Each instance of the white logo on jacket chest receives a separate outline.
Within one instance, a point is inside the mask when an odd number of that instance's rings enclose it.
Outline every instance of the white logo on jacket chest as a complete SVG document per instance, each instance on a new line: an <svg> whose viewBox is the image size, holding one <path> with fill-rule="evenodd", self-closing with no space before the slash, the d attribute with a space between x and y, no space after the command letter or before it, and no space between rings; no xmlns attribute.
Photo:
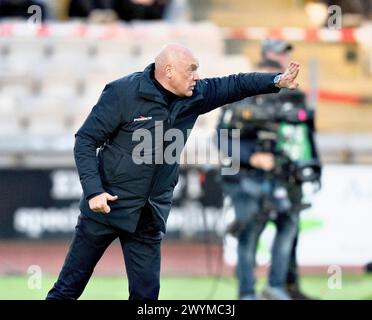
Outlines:
<svg viewBox="0 0 372 320"><path fill-rule="evenodd" d="M152 118L151 116L147 117L140 115L142 116L137 117L139 118L134 118L133 122L144 121L151 120Z"/></svg>

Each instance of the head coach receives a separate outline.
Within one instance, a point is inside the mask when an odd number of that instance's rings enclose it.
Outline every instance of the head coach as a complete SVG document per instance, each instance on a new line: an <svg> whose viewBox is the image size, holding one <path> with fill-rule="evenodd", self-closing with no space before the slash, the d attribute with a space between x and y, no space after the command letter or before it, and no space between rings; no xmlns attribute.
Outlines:
<svg viewBox="0 0 372 320"><path fill-rule="evenodd" d="M254 95L277 92L282 88L295 89L298 85L295 80L299 71L299 63L291 62L284 73L241 73L219 78L200 79L198 73L199 62L190 49L178 44L168 44L160 52L153 62L142 72L138 72L125 76L106 85L98 101L75 136L74 156L83 191L79 216L72 242L57 281L47 295L47 299L76 299L81 295L93 272L95 266L113 240L119 237L122 247L129 285L129 300L157 300L160 287L160 247L162 238L166 230L166 221L171 208L173 190L178 180L179 163L159 163L154 156L165 149L166 143L155 139L146 150L136 151L137 142L133 138L138 130L146 130L154 135L158 125L162 126L163 133L170 129L178 129L187 140L186 131L192 128L199 115L206 113L216 108ZM143 155L153 160L138 164L137 160Z"/></svg>

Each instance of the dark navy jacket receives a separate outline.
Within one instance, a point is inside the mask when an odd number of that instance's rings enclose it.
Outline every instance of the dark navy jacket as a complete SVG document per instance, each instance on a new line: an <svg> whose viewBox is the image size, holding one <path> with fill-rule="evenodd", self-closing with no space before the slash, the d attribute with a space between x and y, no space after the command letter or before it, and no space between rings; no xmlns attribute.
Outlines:
<svg viewBox="0 0 372 320"><path fill-rule="evenodd" d="M135 148L141 141L132 141L132 136L136 129L148 129L155 137L155 126L163 125L163 133L168 129L175 128L183 131L184 143L187 138L187 130L192 128L199 115L210 111L218 107L253 95L276 92L280 90L274 86L273 81L276 74L271 73L242 73L219 78L211 78L198 80L192 96L177 99L168 105L160 91L153 83L154 64L150 64L144 71L134 73L107 84L98 101L75 136L74 156L84 193L79 205L82 213L105 224L131 232L135 231L142 208L147 204L159 229L165 233L167 220L171 206L173 190L178 181L179 169L179 162L171 164L158 164L153 161L149 163L137 164L132 160L148 154L153 160L157 150L162 152L170 142L153 141L151 146L140 152ZM118 200L109 203L111 210L110 214L96 213L89 209L88 198L103 192L118 196Z"/></svg>

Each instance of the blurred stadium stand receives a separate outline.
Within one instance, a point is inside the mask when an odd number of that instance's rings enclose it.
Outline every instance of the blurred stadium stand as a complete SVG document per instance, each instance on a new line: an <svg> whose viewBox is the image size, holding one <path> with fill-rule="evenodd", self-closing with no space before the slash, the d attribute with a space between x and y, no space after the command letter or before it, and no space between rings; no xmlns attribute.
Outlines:
<svg viewBox="0 0 372 320"><path fill-rule="evenodd" d="M149 23L138 23L131 25L120 24L107 26L89 25L74 22L46 24L43 28L44 35L40 35L38 29L33 30L24 22L3 22L0 26L3 35L6 30L11 30L9 34L1 37L0 48L1 55L0 76L1 152L1 165L6 166L20 165L19 161L12 161L12 156L21 154L26 167L29 154L40 154L45 157L53 158L52 152L64 152L70 154L71 159L66 165L72 165L73 135L97 100L106 83L129 73L142 70L149 64L162 46L168 42L179 41L191 47L200 58L201 72L206 76L216 76L250 69L247 59L241 55L224 56L224 45L220 30L213 24L205 22L172 26L163 22ZM85 36L75 36L83 28ZM212 123L201 120L202 127ZM61 141L65 141L66 145L60 145ZM49 161L50 166L54 161Z"/></svg>

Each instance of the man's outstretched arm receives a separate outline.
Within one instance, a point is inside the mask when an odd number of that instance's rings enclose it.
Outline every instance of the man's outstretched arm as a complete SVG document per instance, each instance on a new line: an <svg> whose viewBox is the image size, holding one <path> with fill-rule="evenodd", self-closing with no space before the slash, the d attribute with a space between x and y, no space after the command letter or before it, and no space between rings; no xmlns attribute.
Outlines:
<svg viewBox="0 0 372 320"><path fill-rule="evenodd" d="M203 114L223 105L238 101L250 96L269 93L276 93L282 88L294 89L298 87L296 80L300 68L298 63L294 62L291 62L283 74L275 73L259 73L255 72L251 73L243 73L217 78L209 78L198 81L198 88L204 96L204 99L200 113ZM279 80L276 84L274 80L279 74Z"/></svg>

